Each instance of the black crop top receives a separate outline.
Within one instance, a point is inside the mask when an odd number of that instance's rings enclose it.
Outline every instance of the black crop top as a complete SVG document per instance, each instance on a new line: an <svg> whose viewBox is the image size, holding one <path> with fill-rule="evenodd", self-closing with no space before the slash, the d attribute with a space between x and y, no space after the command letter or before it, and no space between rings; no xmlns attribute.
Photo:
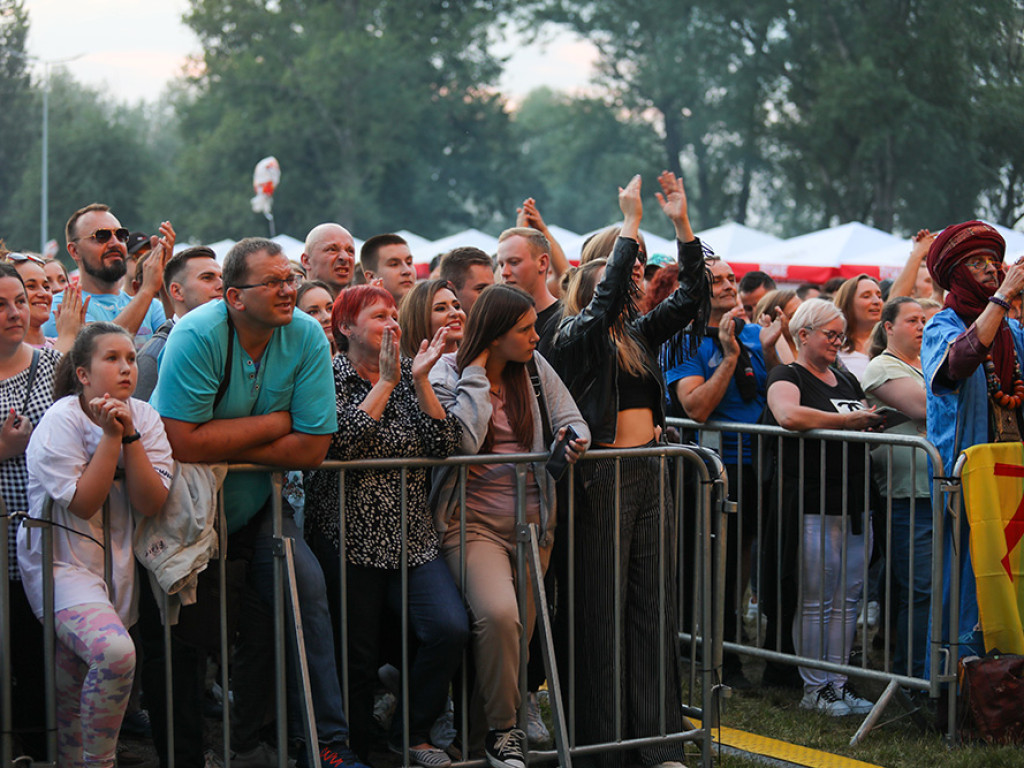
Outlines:
<svg viewBox="0 0 1024 768"><path fill-rule="evenodd" d="M653 379L646 372L636 377L619 366L617 373L618 403L618 410L621 411L633 408L648 408L656 412L661 392L658 382Z"/></svg>

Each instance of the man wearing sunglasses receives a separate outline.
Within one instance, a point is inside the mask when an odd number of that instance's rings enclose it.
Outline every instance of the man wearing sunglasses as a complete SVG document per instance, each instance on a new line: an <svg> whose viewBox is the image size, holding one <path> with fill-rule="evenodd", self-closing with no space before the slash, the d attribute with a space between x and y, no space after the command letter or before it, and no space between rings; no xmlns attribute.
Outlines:
<svg viewBox="0 0 1024 768"><path fill-rule="evenodd" d="M143 282L135 296L130 296L120 289L120 282L127 269L127 242L130 235L106 205L94 203L77 210L66 223L67 250L78 266L83 302L87 299L86 322L111 321L125 328L144 342L167 320L161 303L156 300L162 284L164 264L173 252L175 234L170 222L162 222L159 235L151 238L153 253L147 261ZM52 318L42 327L45 335L56 336L56 313L64 293L54 296Z"/></svg>

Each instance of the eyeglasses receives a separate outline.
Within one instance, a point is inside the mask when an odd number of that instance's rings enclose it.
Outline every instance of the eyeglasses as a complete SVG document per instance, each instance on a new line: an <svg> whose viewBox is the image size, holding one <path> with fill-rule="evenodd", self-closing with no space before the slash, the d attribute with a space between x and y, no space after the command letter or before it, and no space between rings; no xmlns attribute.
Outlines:
<svg viewBox="0 0 1024 768"><path fill-rule="evenodd" d="M76 241L84 239L92 239L100 244L104 244L110 241L111 237L115 237L120 243L126 243L130 234L128 229L123 228L99 228L89 235L74 238Z"/></svg>
<svg viewBox="0 0 1024 768"><path fill-rule="evenodd" d="M284 284L290 288L296 288L301 278L295 274L291 274L286 278L273 278L257 283L243 285L229 286L240 290L254 288L263 287L275 292L280 290Z"/></svg>
<svg viewBox="0 0 1024 768"><path fill-rule="evenodd" d="M986 269L990 266L997 268L1001 262L991 258L979 258L963 262L971 271L982 271Z"/></svg>
<svg viewBox="0 0 1024 768"><path fill-rule="evenodd" d="M45 263L44 259L34 255L16 252L9 252L3 259L9 262L17 263L31 262L42 265Z"/></svg>
<svg viewBox="0 0 1024 768"><path fill-rule="evenodd" d="M811 329L814 330L819 330L825 338L827 342L831 345L838 343L843 345L847 340L847 335L843 332L822 329Z"/></svg>

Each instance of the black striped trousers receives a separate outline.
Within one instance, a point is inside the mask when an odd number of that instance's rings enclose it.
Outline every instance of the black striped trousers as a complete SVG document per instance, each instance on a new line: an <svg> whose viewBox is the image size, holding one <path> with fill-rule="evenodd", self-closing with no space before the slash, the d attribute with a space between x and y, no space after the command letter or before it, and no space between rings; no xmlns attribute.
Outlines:
<svg viewBox="0 0 1024 768"><path fill-rule="evenodd" d="M575 722L578 745L616 740L615 706L616 690L621 695L621 738L626 739L658 735L661 731L661 713L665 715L665 731L671 733L683 730L676 635L674 568L674 522L671 518L671 488L665 471L665 517L659 511L659 458L627 458L620 461L620 488L615 488L615 460L582 462L577 470L583 487L582 502L576 511L575 538L576 611ZM615 495L620 499L619 542L621 628L619 679L615 679ZM683 745L677 741L636 750L630 763L650 766L667 761L683 761ZM627 754L622 751L577 760L602 768L615 768L627 764ZM663 640L659 637L659 616L663 595L666 612ZM665 675L665 698L659 702L659 677Z"/></svg>

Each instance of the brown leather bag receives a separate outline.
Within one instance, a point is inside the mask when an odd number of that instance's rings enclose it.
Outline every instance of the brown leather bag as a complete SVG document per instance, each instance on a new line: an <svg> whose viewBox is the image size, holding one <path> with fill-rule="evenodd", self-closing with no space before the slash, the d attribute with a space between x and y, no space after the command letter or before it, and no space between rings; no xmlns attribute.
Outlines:
<svg viewBox="0 0 1024 768"><path fill-rule="evenodd" d="M959 666L959 732L962 739L969 740L979 740L999 744L1024 744L1024 655L1004 655L994 652L984 657L969 657L961 660Z"/></svg>

